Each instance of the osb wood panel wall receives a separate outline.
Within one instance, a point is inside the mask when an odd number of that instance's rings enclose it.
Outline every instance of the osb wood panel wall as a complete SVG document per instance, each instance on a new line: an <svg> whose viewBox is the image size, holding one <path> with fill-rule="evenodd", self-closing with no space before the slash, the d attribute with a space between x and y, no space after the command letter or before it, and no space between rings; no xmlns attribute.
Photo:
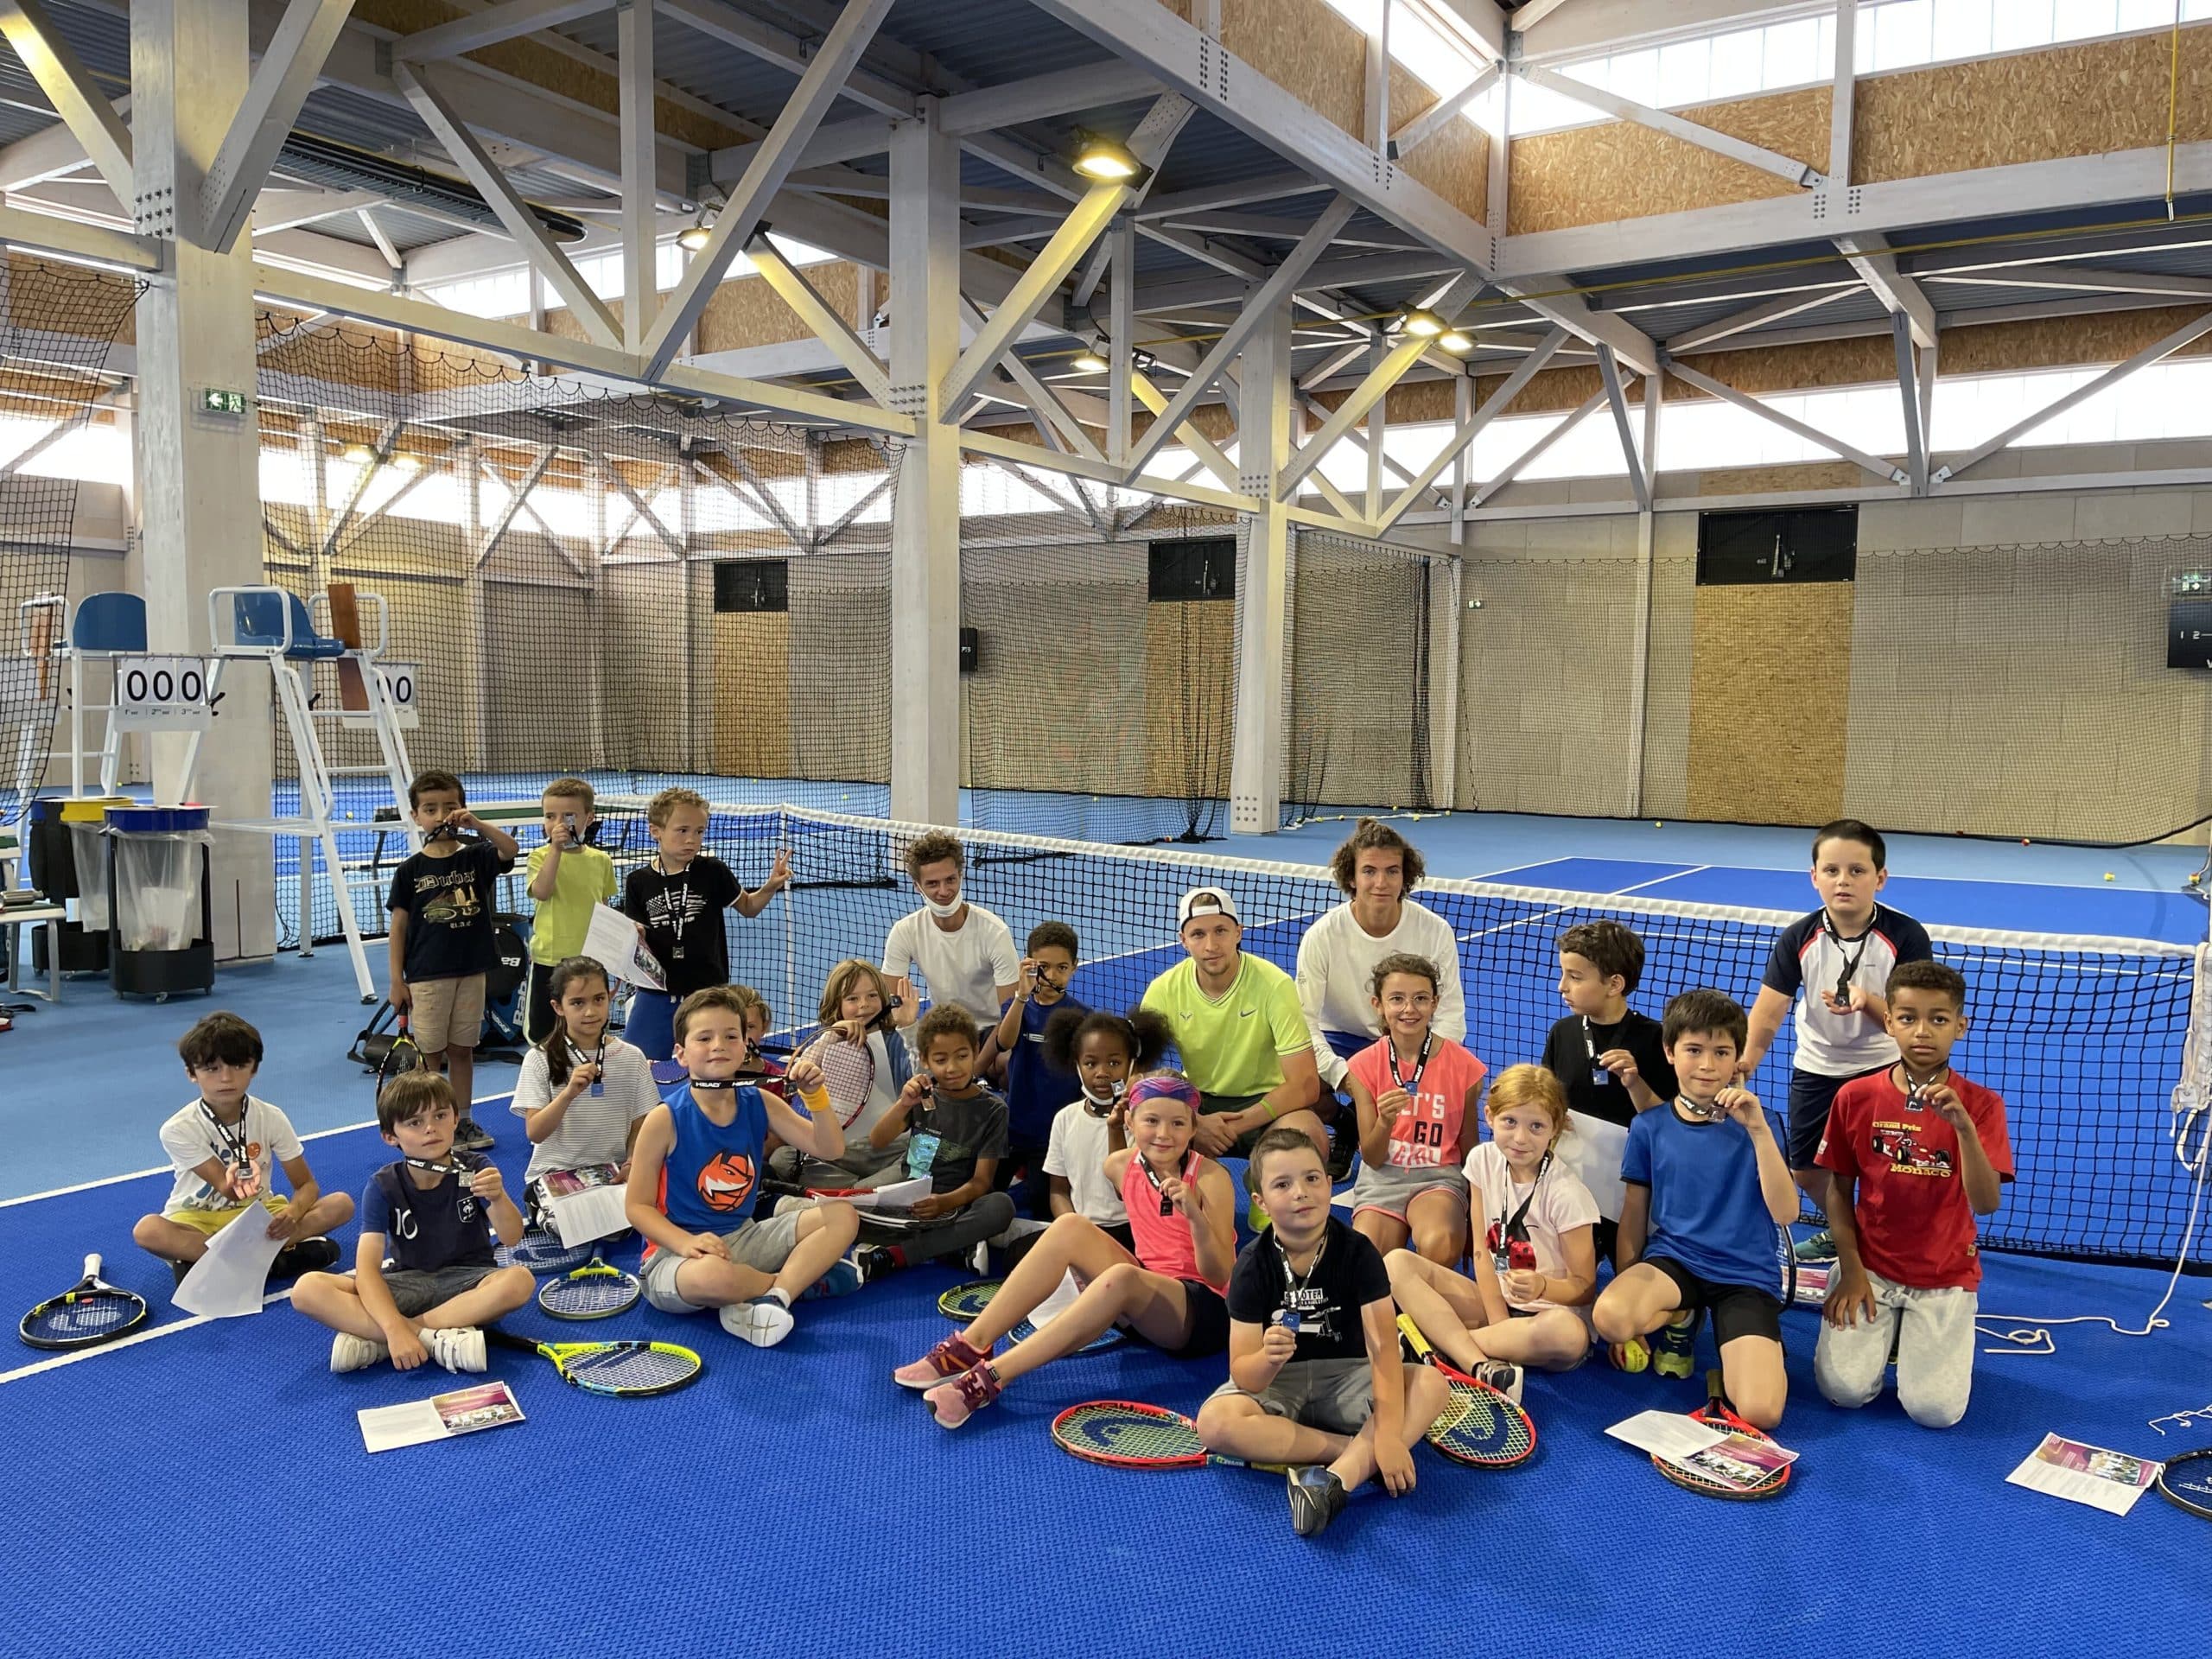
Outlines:
<svg viewBox="0 0 2212 1659"><path fill-rule="evenodd" d="M2168 36L2146 35L1864 78L1854 90L1853 181L1865 183L2164 144L2171 46ZM1793 194L1782 179L1629 122L1613 122L1515 140L1510 150L1509 232L1522 234ZM1687 118L1827 169L1831 92L1820 86L1676 111ZM2182 29L2177 140L2184 143L2212 137L2212 26Z"/></svg>
<svg viewBox="0 0 2212 1659"><path fill-rule="evenodd" d="M1853 584L1834 583L1698 587L1694 605L1687 778L1688 816L1694 819L1818 824L1840 814L1851 685Z"/></svg>

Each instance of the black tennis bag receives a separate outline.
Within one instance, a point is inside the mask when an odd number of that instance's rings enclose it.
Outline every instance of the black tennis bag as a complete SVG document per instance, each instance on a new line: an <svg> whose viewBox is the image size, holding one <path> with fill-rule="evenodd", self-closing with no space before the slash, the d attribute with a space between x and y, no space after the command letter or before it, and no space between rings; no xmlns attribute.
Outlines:
<svg viewBox="0 0 2212 1659"><path fill-rule="evenodd" d="M381 1069L397 1038L398 1031L395 1011L388 1001L379 1005L368 1025L358 1032L353 1046L347 1052L346 1058L359 1064L366 1071L375 1072Z"/></svg>

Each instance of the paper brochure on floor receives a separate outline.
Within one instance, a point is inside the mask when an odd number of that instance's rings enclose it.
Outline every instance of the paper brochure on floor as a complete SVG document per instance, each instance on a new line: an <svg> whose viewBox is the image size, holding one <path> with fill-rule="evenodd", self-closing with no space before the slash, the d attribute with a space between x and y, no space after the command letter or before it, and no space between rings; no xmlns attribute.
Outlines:
<svg viewBox="0 0 2212 1659"><path fill-rule="evenodd" d="M396 1406L360 1409L357 1414L366 1449L370 1453L445 1440L524 1421L524 1414L507 1383L495 1381Z"/></svg>
<svg viewBox="0 0 2212 1659"><path fill-rule="evenodd" d="M262 1312L270 1268L287 1241L268 1236L269 1212L257 1203L211 1238L206 1252L175 1290L175 1304L190 1313L213 1318L238 1317Z"/></svg>
<svg viewBox="0 0 2212 1659"><path fill-rule="evenodd" d="M609 1237L627 1230L626 1186L615 1166L598 1165L571 1171L550 1171L543 1178L556 1234L564 1246L575 1247Z"/></svg>
<svg viewBox="0 0 2212 1659"><path fill-rule="evenodd" d="M2158 1478L2159 1463L2080 1443L2048 1433L2042 1442L2007 1478L2008 1483L2125 1516Z"/></svg>

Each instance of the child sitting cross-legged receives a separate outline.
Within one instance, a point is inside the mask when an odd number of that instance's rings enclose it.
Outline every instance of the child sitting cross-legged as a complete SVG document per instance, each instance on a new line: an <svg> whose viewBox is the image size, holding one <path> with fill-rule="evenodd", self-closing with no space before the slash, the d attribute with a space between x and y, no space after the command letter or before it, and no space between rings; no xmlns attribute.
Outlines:
<svg viewBox="0 0 2212 1659"><path fill-rule="evenodd" d="M454 1089L442 1075L416 1070L392 1078L378 1097L378 1129L404 1156L377 1172L363 1192L355 1269L350 1275L315 1272L302 1276L292 1295L294 1307L335 1332L329 1363L334 1373L356 1370L386 1358L404 1371L434 1358L449 1371L482 1372L486 1367L483 1326L523 1306L534 1294L535 1281L526 1268L497 1266L493 1243L517 1243L524 1226L497 1168L454 1147L457 1116Z"/></svg>
<svg viewBox="0 0 2212 1659"><path fill-rule="evenodd" d="M626 1168L639 1125L660 1101L649 1062L639 1050L608 1032L612 988L605 968L592 957L571 957L556 964L549 978L550 1023L523 1062L511 1106L523 1120L532 1150L525 1173L524 1211L529 1223L546 1231L555 1230L546 1178L553 1173L603 1165Z"/></svg>
<svg viewBox="0 0 2212 1659"><path fill-rule="evenodd" d="M941 1426L957 1427L1020 1376L1078 1349L1118 1323L1175 1357L1196 1357L1219 1352L1228 1338L1228 1314L1224 1295L1235 1257L1234 1192L1222 1166L1192 1151L1199 1109L1196 1088L1178 1075L1162 1072L1141 1079L1107 1122L1113 1135L1125 1112L1130 1146L1109 1151L1103 1173L1119 1188L1136 1247L1126 1250L1095 1224L1074 1214L1058 1217L1015 1268L977 1319L893 1375L904 1386L928 1389L925 1399ZM1080 1295L1044 1327L995 1360L994 1344L1046 1300L1071 1269L1085 1286Z"/></svg>

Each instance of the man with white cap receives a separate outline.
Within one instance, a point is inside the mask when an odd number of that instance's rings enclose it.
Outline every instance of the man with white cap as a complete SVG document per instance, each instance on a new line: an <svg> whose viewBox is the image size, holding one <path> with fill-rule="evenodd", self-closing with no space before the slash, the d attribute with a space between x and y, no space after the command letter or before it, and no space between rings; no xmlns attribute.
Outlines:
<svg viewBox="0 0 2212 1659"><path fill-rule="evenodd" d="M1281 967L1241 950L1243 930L1232 896L1218 887L1199 887L1183 893L1178 906L1179 938L1186 957L1154 979L1141 1004L1167 1020L1185 1074L1201 1093L1201 1113L1195 1145L1206 1156L1247 1156L1258 1136L1276 1124L1302 1131L1329 1157L1329 1130L1316 1107L1322 1096L1312 1039L1294 981Z"/></svg>

